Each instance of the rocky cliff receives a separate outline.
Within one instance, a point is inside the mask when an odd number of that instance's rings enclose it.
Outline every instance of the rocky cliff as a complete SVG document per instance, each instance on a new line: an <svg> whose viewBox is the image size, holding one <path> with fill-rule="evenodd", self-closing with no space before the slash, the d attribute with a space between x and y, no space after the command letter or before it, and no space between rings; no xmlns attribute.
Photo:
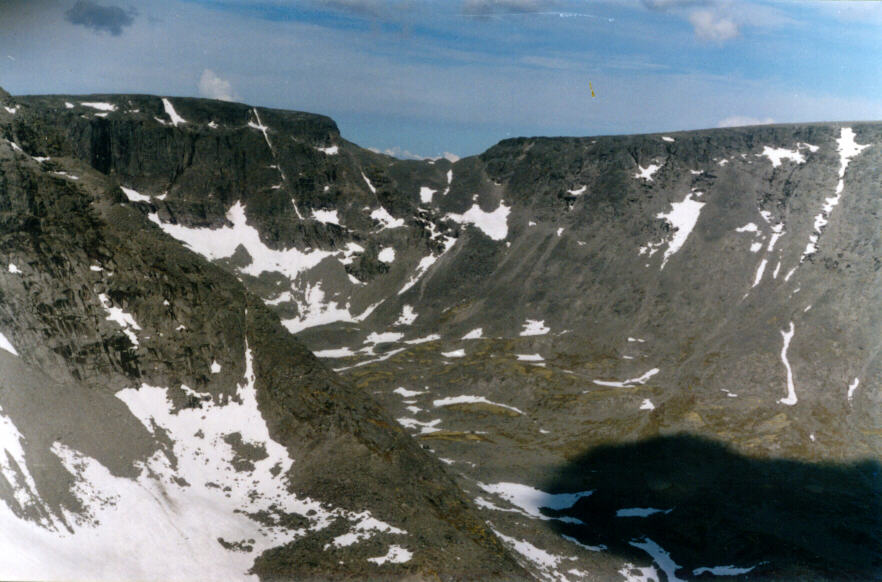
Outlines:
<svg viewBox="0 0 882 582"><path fill-rule="evenodd" d="M152 499L176 507L205 502L249 517L210 541L211 550L260 577L519 577L512 555L534 576L549 579L875 579L879 577L880 337L880 123L768 126L636 136L512 139L463 161L402 161L362 149L344 139L325 117L195 99L94 95L9 98L1 113L4 183L0 329L19 356L0 352L4 381L0 399L9 437L5 498L13 515L74 535L126 501L117 484L97 486L93 472L166 491Z"/></svg>

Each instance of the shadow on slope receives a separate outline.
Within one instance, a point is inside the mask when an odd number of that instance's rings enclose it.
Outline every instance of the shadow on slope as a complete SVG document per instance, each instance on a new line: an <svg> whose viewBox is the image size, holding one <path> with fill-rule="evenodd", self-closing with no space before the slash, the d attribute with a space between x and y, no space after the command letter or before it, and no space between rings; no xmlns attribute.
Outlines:
<svg viewBox="0 0 882 582"><path fill-rule="evenodd" d="M594 448L560 470L543 489L550 491L595 490L591 496L580 499L573 507L553 514L579 519L583 524L551 521L557 531L588 545L605 545L609 552L644 563L660 546L675 564L666 566L664 556L654 564L668 574L668 579L718 579L703 568L731 565L741 569L754 568L737 579L758 580L882 580L882 519L880 463L870 460L849 464L818 464L788 460L755 459L738 454L723 444L686 435ZM649 513L648 508L663 510L642 518L635 515Z"/></svg>

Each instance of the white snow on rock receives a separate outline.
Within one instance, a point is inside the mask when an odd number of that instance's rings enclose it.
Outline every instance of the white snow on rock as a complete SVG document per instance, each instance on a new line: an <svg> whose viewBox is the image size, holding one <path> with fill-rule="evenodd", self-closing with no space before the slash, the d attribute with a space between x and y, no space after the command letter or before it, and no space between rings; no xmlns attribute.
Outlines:
<svg viewBox="0 0 882 582"><path fill-rule="evenodd" d="M27 465L24 447L25 440L10 418L4 415L0 407L0 475L12 491L12 500L17 511L22 512L30 510L40 515L39 525L50 530L59 530L63 525L41 499L34 480ZM3 561L14 560L14 557L5 555L17 544L27 540L15 540L5 543L4 536L8 522L16 519L6 504L0 501L0 548L4 549ZM7 573L6 564L0 564L0 576L4 579L13 579ZM18 524L11 524L13 528Z"/></svg>
<svg viewBox="0 0 882 582"><path fill-rule="evenodd" d="M150 202L150 197L141 194L134 190L123 186L119 186L128 199L133 202Z"/></svg>
<svg viewBox="0 0 882 582"><path fill-rule="evenodd" d="M587 186L584 185L577 189L572 189L567 191L570 195L577 196L581 195L586 191L587 187Z"/></svg>
<svg viewBox="0 0 882 582"><path fill-rule="evenodd" d="M382 205L381 207L372 211L369 216L380 223L380 230L387 229L392 229L404 227L405 223L404 219L398 218L394 218Z"/></svg>
<svg viewBox="0 0 882 582"><path fill-rule="evenodd" d="M15 349L11 342L8 340L6 336L0 333L0 349L4 350L16 356L19 356L19 353Z"/></svg>
<svg viewBox="0 0 882 582"><path fill-rule="evenodd" d="M167 114L173 126L177 126L182 123L186 123L186 120L179 115L178 115L169 99L166 98L162 98L162 101L165 113Z"/></svg>
<svg viewBox="0 0 882 582"><path fill-rule="evenodd" d="M282 320L282 324L292 333L296 334L305 329L335 322L360 322L367 318L379 304L372 305L359 315L353 316L348 302L341 306L339 301L327 299L320 281L313 285L307 284L305 289L302 293L302 300L294 300L298 307L299 316L295 318ZM294 299L290 295L285 299Z"/></svg>
<svg viewBox="0 0 882 582"><path fill-rule="evenodd" d="M431 334L425 337L410 340L406 340L404 343L411 345L416 345L433 341L441 340L441 336L437 334Z"/></svg>
<svg viewBox="0 0 882 582"><path fill-rule="evenodd" d="M511 406L491 401L482 396L466 395L459 395L461 396L448 397L434 400L433 404L436 408L459 404L480 403L496 406L508 409L523 415L523 411Z"/></svg>
<svg viewBox="0 0 882 582"><path fill-rule="evenodd" d="M399 535L407 533L406 531L391 526L371 516L369 512L365 511L354 515L357 521L354 526L348 533L337 536L331 543L326 545L324 549L328 549L332 545L338 548L351 546L356 543L371 537L376 533L398 534Z"/></svg>
<svg viewBox="0 0 882 582"><path fill-rule="evenodd" d="M757 286L761 282L767 263L767 259L763 258L758 267L755 275L755 279L753 283L752 288Z"/></svg>
<svg viewBox="0 0 882 582"><path fill-rule="evenodd" d="M674 138L667 136L662 136L661 139L666 142L674 142L675 140Z"/></svg>
<svg viewBox="0 0 882 582"><path fill-rule="evenodd" d="M658 213L657 218L666 220L673 226L674 232L663 257L662 263L660 268L663 269L669 258L681 248L697 223L701 210L705 203L692 199L692 194L701 195L697 192L691 192L680 202L672 202L670 211L666 213Z"/></svg>
<svg viewBox="0 0 882 582"><path fill-rule="evenodd" d="M18 107L12 107L4 106L4 109L10 114L16 114L18 109Z"/></svg>
<svg viewBox="0 0 882 582"><path fill-rule="evenodd" d="M699 576L705 573L709 573L715 576L737 576L749 573L756 567L752 566L747 568L739 568L733 565L725 565L727 566L705 567L701 567L693 569L693 575Z"/></svg>
<svg viewBox="0 0 882 582"><path fill-rule="evenodd" d="M653 368L642 375L638 377L619 382L620 381L613 381L593 380L593 383L601 386L618 387L632 387L636 385L641 385L646 383L649 379L660 371L659 368Z"/></svg>
<svg viewBox="0 0 882 582"><path fill-rule="evenodd" d="M386 332L382 333L372 332L367 337L364 342L366 344L376 344L396 342L403 338L404 334L397 332Z"/></svg>
<svg viewBox="0 0 882 582"><path fill-rule="evenodd" d="M210 260L214 260L231 257L240 245L245 248L252 260L249 265L241 269L242 273L257 276L264 272L278 272L293 280L298 274L315 266L325 258L336 253L329 251L313 250L309 252L303 252L296 248L277 250L268 247L261 241L258 229L246 223L245 205L238 201L226 212L226 217L233 225L214 229L208 228L189 228L181 225L161 222L156 213L152 213L147 216L168 234L186 244L189 248Z"/></svg>
<svg viewBox="0 0 882 582"><path fill-rule="evenodd" d="M98 297L108 315L106 319L114 322L123 328L123 332L134 346L139 346L138 336L133 331L141 329L131 314L118 307L113 307L111 302L107 295L102 293Z"/></svg>
<svg viewBox="0 0 882 582"><path fill-rule="evenodd" d="M366 176L363 171L361 174L363 179L372 193L376 194L376 189L367 176Z"/></svg>
<svg viewBox="0 0 882 582"><path fill-rule="evenodd" d="M780 166L783 159L788 159L796 163L801 164L805 162L805 158L797 149L793 150L789 150L785 148L773 148L769 146L764 146L762 154L755 154L759 157L766 156L771 162L773 167L777 167Z"/></svg>
<svg viewBox="0 0 882 582"><path fill-rule="evenodd" d="M429 390L419 391L409 390L403 387L398 387L392 392L399 395L403 398L412 398L419 395L426 394Z"/></svg>
<svg viewBox="0 0 882 582"><path fill-rule="evenodd" d="M386 247L379 252L377 256L378 260L385 263L390 263L394 262L396 254L395 249L391 247Z"/></svg>
<svg viewBox="0 0 882 582"><path fill-rule="evenodd" d="M519 540L513 537L509 537L494 529L494 533L504 544L527 560L536 567L546 580L562 580L557 571L561 562L568 558L556 555L539 548L526 540Z"/></svg>
<svg viewBox="0 0 882 582"><path fill-rule="evenodd" d="M650 411L655 409L655 405L653 403L650 399L644 399L641 404L640 409L641 410L648 410Z"/></svg>
<svg viewBox="0 0 882 582"><path fill-rule="evenodd" d="M541 362L545 359L539 354L515 354L518 361Z"/></svg>
<svg viewBox="0 0 882 582"><path fill-rule="evenodd" d="M215 360L213 360L210 367L210 370L212 374L216 374L220 373L222 368L220 364Z"/></svg>
<svg viewBox="0 0 882 582"><path fill-rule="evenodd" d="M80 102L80 105L102 111L111 112L116 111L116 106L112 104L104 102Z"/></svg>
<svg viewBox="0 0 882 582"><path fill-rule="evenodd" d="M217 403L211 396L182 387L185 392L200 399L202 407L175 409L168 388L145 385L121 390L116 395L151 434L161 436L169 451L160 450L135 466L140 474L134 479L118 477L94 459L56 441L50 449L73 477L72 492L84 507L84 513L75 514L63 509L53 523L35 523L15 517L6 505L0 502L0 547L4 548L0 574L5 579L166 580L257 580L249 572L257 555L326 527L341 519L351 522L356 533L406 533L371 517L367 512L356 513L330 507L289 491L287 474L294 463L283 446L272 440L258 408L251 353L246 343L245 382L238 384L236 397ZM236 453L229 439L233 436L266 452L263 459L253 459L254 469L242 473L235 469ZM20 451L21 436L10 432L10 424L0 417L0 441L21 469L28 467ZM279 524L287 514L302 515L304 526L293 530ZM269 523L248 517L262 511L271 519ZM240 547L225 548L220 541Z"/></svg>
<svg viewBox="0 0 882 582"><path fill-rule="evenodd" d="M436 255L431 254L422 258L415 269L414 273L411 277L398 292L398 295L403 294L417 283L434 263L450 250L455 245L457 238L444 236L443 241L444 247L440 254Z"/></svg>
<svg viewBox="0 0 882 582"><path fill-rule="evenodd" d="M442 352L441 355L448 358L456 358L465 357L465 349L458 349L453 351L447 352Z"/></svg>
<svg viewBox="0 0 882 582"><path fill-rule="evenodd" d="M856 144L853 130L849 127L843 127L840 131L840 136L837 140L837 148L840 159L840 163L838 175L839 179L836 188L834 196L825 198L825 202L820 213L815 216L813 232L800 260L801 263L809 256L817 252L817 244L821 234L826 225L833 210L840 202L844 186L844 178L846 169L852 159L871 144Z"/></svg>
<svg viewBox="0 0 882 582"><path fill-rule="evenodd" d="M411 325L415 320L418 316L414 309L411 305L404 305L402 308L402 312L400 316L393 325L396 326L404 326Z"/></svg>
<svg viewBox="0 0 882 582"><path fill-rule="evenodd" d="M441 423L441 419L436 419L425 422L412 418L402 417L395 420L404 427L408 429L419 430L419 434L426 434L440 431L441 429L436 427Z"/></svg>
<svg viewBox="0 0 882 582"><path fill-rule="evenodd" d="M643 179L647 181L653 181L653 175L659 170L661 166L655 164L651 164L645 168L642 166L638 165L639 171L634 174L634 178Z"/></svg>
<svg viewBox="0 0 882 582"><path fill-rule="evenodd" d="M787 357L787 352L791 341L795 332L794 324L791 320L788 331L780 330L783 340L783 345L780 356L786 369L788 396L777 401L780 403L790 406L795 405L798 400L796 394L791 366Z"/></svg>
<svg viewBox="0 0 882 582"><path fill-rule="evenodd" d="M462 340L481 339L483 336L483 328L477 328L472 330L466 334L461 338Z"/></svg>
<svg viewBox="0 0 882 582"><path fill-rule="evenodd" d="M8 272L14 274L20 274L23 272L13 263L9 263L8 268Z"/></svg>
<svg viewBox="0 0 882 582"><path fill-rule="evenodd" d="M558 519L544 515L540 510L544 508L558 511L570 508L580 499L592 495L594 491L590 490L571 493L552 494L534 488L530 486L511 482L501 482L493 484L485 484L478 481L478 486L485 491L498 496L519 509L527 516L543 520ZM567 521L573 518L562 520Z"/></svg>
<svg viewBox="0 0 882 582"><path fill-rule="evenodd" d="M340 224L337 210L323 210L313 210L313 219L321 223L326 224L334 224L339 226Z"/></svg>
<svg viewBox="0 0 882 582"><path fill-rule="evenodd" d="M617 572L623 576L624 582L659 582L659 575L657 570L653 566L643 567L638 567L631 563L626 563L622 569Z"/></svg>
<svg viewBox="0 0 882 582"><path fill-rule="evenodd" d="M520 332L519 336L528 336L545 335L550 332L550 328L545 326L544 320L533 320L527 319L523 325L524 329Z"/></svg>
<svg viewBox="0 0 882 582"><path fill-rule="evenodd" d="M368 562L372 562L381 565L387 562L392 563L404 563L410 560L413 556L412 552L397 545L391 545L384 556L376 557L367 559Z"/></svg>
<svg viewBox="0 0 882 582"><path fill-rule="evenodd" d="M461 224L470 224L476 227L493 240L501 241L507 237L508 233L507 219L512 208L506 205L501 201L496 210L489 212L483 211L478 204L474 204L463 214L448 213L445 217Z"/></svg>
<svg viewBox="0 0 882 582"><path fill-rule="evenodd" d="M651 556L659 568L665 573L668 582L685 582L676 575L676 571L682 567L675 563L668 552L663 549L655 542L648 537L644 537L641 541L636 540L629 542L630 545L641 549Z"/></svg>
<svg viewBox="0 0 882 582"><path fill-rule="evenodd" d="M332 146L315 148L319 151L327 155L337 155L339 152L339 148L336 144Z"/></svg>
<svg viewBox="0 0 882 582"><path fill-rule="evenodd" d="M426 204L431 204L433 197L437 190L426 187L421 187L419 195L420 195L420 199L421 203Z"/></svg>
<svg viewBox="0 0 882 582"><path fill-rule="evenodd" d="M740 233L747 232L757 233L759 229L757 225L753 222L749 222L743 226L735 229L735 233L736 232Z"/></svg>
<svg viewBox="0 0 882 582"><path fill-rule="evenodd" d="M859 386L860 380L856 377L853 381L848 387L847 398L850 403L853 398L855 392Z"/></svg>
<svg viewBox="0 0 882 582"><path fill-rule="evenodd" d="M356 355L356 352L352 351L350 347L341 347L343 348L338 348L316 351L314 353L315 356L319 358L337 358L348 357Z"/></svg>
<svg viewBox="0 0 882 582"><path fill-rule="evenodd" d="M647 517L659 513L666 514L670 513L673 509L662 510L664 509L650 508L624 508L619 510L615 513L617 517Z"/></svg>

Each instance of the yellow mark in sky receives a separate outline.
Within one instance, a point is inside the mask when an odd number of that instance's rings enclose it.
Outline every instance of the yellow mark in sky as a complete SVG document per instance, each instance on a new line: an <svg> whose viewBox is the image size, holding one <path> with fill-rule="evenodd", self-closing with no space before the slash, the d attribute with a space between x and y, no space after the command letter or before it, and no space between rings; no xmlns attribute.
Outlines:
<svg viewBox="0 0 882 582"><path fill-rule="evenodd" d="M590 81L589 82L589 87L591 91L591 95L592 97L596 97L596 96Z"/></svg>

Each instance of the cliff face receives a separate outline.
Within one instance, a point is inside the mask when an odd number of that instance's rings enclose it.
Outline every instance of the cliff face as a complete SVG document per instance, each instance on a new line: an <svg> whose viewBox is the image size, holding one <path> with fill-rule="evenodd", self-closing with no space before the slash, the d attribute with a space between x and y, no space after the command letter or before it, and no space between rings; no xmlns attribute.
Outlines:
<svg viewBox="0 0 882 582"><path fill-rule="evenodd" d="M93 459L118 479L143 480L152 471L189 480L181 458L193 457L195 425L177 428L189 411L206 410L204 422L252 397L268 436L293 463L261 480L309 502L285 509L262 497L250 519L290 533L260 539L227 534L216 546L263 576L519 576L503 545L535 575L550 579L746 576L756 579L872 579L879 574L880 541L872 509L877 502L880 420L880 181L882 124L858 123L769 126L637 136L508 140L464 161L403 161L372 153L342 139L333 121L319 116L192 99L102 95L15 98L0 113L3 137L2 257L17 268L1 274L0 329L21 355L0 357L21 378L0 393L0 406L27 443L27 463L41 500L33 510L15 504L15 485L4 491L14 513L39 516L94 513L78 494L74 453ZM243 429L216 433L217 454L249 476L274 456ZM46 391L47 415L24 395L36 385ZM151 469L159 451L171 469ZM69 393L90 404L72 411ZM470 510L459 488L479 506Z"/></svg>
<svg viewBox="0 0 882 582"><path fill-rule="evenodd" d="M3 268L0 290L0 328L5 349L0 351L0 400L3 455L1 484L4 562L0 576L9 579L228 579L253 574L263 579L344 578L517 578L526 576L474 511L451 477L365 392L333 374L281 325L277 316L231 274L189 250L151 223L142 205L126 199L115 165L144 174L139 185L170 178L209 189L206 177L231 166L220 159L239 157L242 167L231 169L232 184L264 169L266 143L258 131L260 151L251 163L248 140L226 135L227 148L212 144L218 171L207 166L189 173L178 157L201 152L198 138L155 120L158 99L132 98L141 116L116 128L112 117L83 116L87 106L64 107L65 99L8 101L2 115L0 228ZM295 114L283 116L292 131L326 137L335 125L323 117ZM218 105L218 112L245 117L247 108ZM175 208L197 208L197 195ZM121 154L116 140L128 144Z"/></svg>

